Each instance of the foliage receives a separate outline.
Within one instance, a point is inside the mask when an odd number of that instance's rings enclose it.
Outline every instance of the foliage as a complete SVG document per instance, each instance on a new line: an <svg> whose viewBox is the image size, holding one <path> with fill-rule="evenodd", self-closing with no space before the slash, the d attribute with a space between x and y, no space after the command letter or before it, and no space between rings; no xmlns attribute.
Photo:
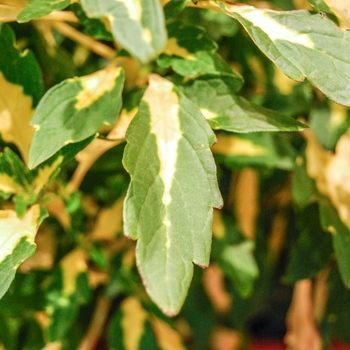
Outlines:
<svg viewBox="0 0 350 350"><path fill-rule="evenodd" d="M202 349L208 346L210 331L220 323L244 331L250 317L259 311L258 305L270 295L277 278L291 284L301 279L314 277L324 268L331 265L329 309L324 313L331 332L349 343L342 320L349 316L350 260L349 118L350 94L349 16L336 0L311 1L299 10L291 0L263 2L268 8L259 8L259 2L234 3L229 1L181 0L102 0L60 1L24 0L13 6L0 1L0 297L0 349L92 349L99 341L110 349Z"/></svg>

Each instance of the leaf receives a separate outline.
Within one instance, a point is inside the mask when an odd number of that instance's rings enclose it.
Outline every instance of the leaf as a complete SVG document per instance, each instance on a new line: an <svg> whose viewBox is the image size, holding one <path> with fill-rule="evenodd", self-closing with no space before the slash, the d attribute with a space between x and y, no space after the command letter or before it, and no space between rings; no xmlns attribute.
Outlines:
<svg viewBox="0 0 350 350"><path fill-rule="evenodd" d="M305 208L298 216L298 226L301 232L296 243L292 248L287 268L287 272L283 279L289 283L295 283L299 280L307 278L315 278L320 271L328 265L333 255L332 243L332 239L331 235L323 230L320 224L318 204L314 203ZM317 247L315 247L315 242L317 242Z"/></svg>
<svg viewBox="0 0 350 350"><path fill-rule="evenodd" d="M234 283L234 285L238 292L242 297L246 297L250 296L253 290L254 286L254 282L259 274L259 270L256 262L253 256L252 252L254 248L254 242L248 240L235 245L227 246L224 250L222 254L223 263L227 265L225 269L226 274L229 276Z"/></svg>
<svg viewBox="0 0 350 350"><path fill-rule="evenodd" d="M232 88L232 93L237 92L241 87L243 83L243 79L240 74L236 72L216 53L217 47L216 43L206 37L204 30L200 27L189 25L185 25L179 22L172 22L167 26L169 38L166 46L156 62L162 67L166 68L171 67L177 73L183 76L193 78L199 75L219 75L225 78Z"/></svg>
<svg viewBox="0 0 350 350"><path fill-rule="evenodd" d="M29 0L26 5L24 9L18 14L17 19L18 23L24 23L36 18L42 17L49 14L53 11L58 10L62 10L69 6L71 0Z"/></svg>
<svg viewBox="0 0 350 350"><path fill-rule="evenodd" d="M139 106L139 111L130 124L126 136L127 141L123 161L125 168L130 174L131 180L124 206L124 222L126 235L138 240L136 249L137 263L148 293L164 312L172 315L179 311L185 298L193 273L192 261L200 266L208 266L211 238L212 207L221 207L222 201L217 185L215 165L209 148L216 138L202 116L189 100L177 90L172 83L154 74Z"/></svg>
<svg viewBox="0 0 350 350"><path fill-rule="evenodd" d="M24 8L28 0L16 0L15 4L14 2L10 0L6 1L2 0L0 4L0 22L8 22L15 21L16 17L20 11Z"/></svg>
<svg viewBox="0 0 350 350"><path fill-rule="evenodd" d="M29 124L34 112L32 108L32 98L23 93L23 87L19 85L14 85L6 80L0 71L0 130L1 138L6 142L15 144L18 148L25 162L27 163L30 144L34 133L34 128Z"/></svg>
<svg viewBox="0 0 350 350"><path fill-rule="evenodd" d="M347 228L350 229L350 190L349 186L350 162L349 154L350 140L350 134L348 130L339 140L336 147L335 153L323 149L315 138L311 133L307 134L307 145L306 149L307 171L309 176L315 180L318 191L329 198L332 204L338 211L340 219Z"/></svg>
<svg viewBox="0 0 350 350"><path fill-rule="evenodd" d="M0 213L0 298L4 295L14 278L16 270L20 264L23 261L34 253L36 247L34 241L40 219L42 221L42 213L39 206L35 205L28 211L22 219L18 218L16 214L13 210L1 210Z"/></svg>
<svg viewBox="0 0 350 350"><path fill-rule="evenodd" d="M78 18L80 22L81 23L85 26L85 30L86 34L92 36L97 39L103 40L107 40L111 41L113 40L113 36L112 35L107 29L104 22L98 19L92 19L88 18L82 8L78 3L75 3L70 6Z"/></svg>
<svg viewBox="0 0 350 350"><path fill-rule="evenodd" d="M323 0L324 2L331 11L336 15L339 20L340 24L340 27L345 28L349 28L350 26L350 9L349 11L350 1L348 0Z"/></svg>
<svg viewBox="0 0 350 350"><path fill-rule="evenodd" d="M86 76L68 79L50 89L41 100L33 116L31 123L36 129L29 152L29 167L33 168L53 155L67 144L81 141L91 136L97 132L103 124L113 124L121 108L121 93L124 81L124 73L122 68L110 63L106 68Z"/></svg>
<svg viewBox="0 0 350 350"><path fill-rule="evenodd" d="M122 45L130 54L138 58L141 62L145 63L156 57L163 48L166 42L166 33L164 21L164 15L162 9L158 0L82 0L81 3L83 8L88 16L94 18L100 18L107 17L111 23L112 33L116 41Z"/></svg>
<svg viewBox="0 0 350 350"><path fill-rule="evenodd" d="M286 75L295 80L301 81L306 78L331 99L340 104L350 106L350 59L345 50L350 44L350 33L335 26L333 22L317 14L312 14L307 11L299 11L281 12L263 9L259 9L246 5L233 5L226 3L215 5L228 15L237 19L244 27L255 43Z"/></svg>
<svg viewBox="0 0 350 350"><path fill-rule="evenodd" d="M79 247L66 254L60 262L52 279L52 284L46 295L47 299L46 304L46 311L49 321L46 325L46 330L49 341L61 340L78 317L79 306L87 302L90 296L90 288L88 283L87 274L88 269L85 251Z"/></svg>
<svg viewBox="0 0 350 350"><path fill-rule="evenodd" d="M197 79L188 83L178 87L200 110L214 130L223 130L240 133L244 133L266 131L300 131L308 126L302 124L295 120L282 114L252 103L242 97L233 95L228 82L223 78L219 78L201 79Z"/></svg>
<svg viewBox="0 0 350 350"><path fill-rule="evenodd" d="M114 317L111 324L110 333L110 343L109 345L111 350L118 349L153 349L157 348L157 344L149 323L149 315L143 307L140 301L135 297L129 297L122 301L119 311ZM144 344L146 340L148 340L148 344Z"/></svg>
<svg viewBox="0 0 350 350"><path fill-rule="evenodd" d="M18 49L15 43L15 34L9 25L5 24L0 25L0 69L6 81L23 87L23 93L28 96L32 97L32 102L33 106L36 106L42 96L44 89L41 70L32 52L27 49L22 52Z"/></svg>
<svg viewBox="0 0 350 350"><path fill-rule="evenodd" d="M252 294L256 279L259 275L259 270L253 254L255 246L254 241L246 239L237 227L232 216L225 215L218 211L215 211L213 225L213 234L214 238L212 256L218 264L220 268L231 281L235 289L242 298L246 298Z"/></svg>
<svg viewBox="0 0 350 350"><path fill-rule="evenodd" d="M232 169L244 166L253 166L274 167L287 170L294 168L294 161L296 156L295 151L279 134L263 132L265 133L233 134L221 133L217 135L218 139L217 143L212 148L216 161L223 164Z"/></svg>
<svg viewBox="0 0 350 350"><path fill-rule="evenodd" d="M350 231L343 223L340 219L336 209L333 207L329 201L321 201L320 204L320 210L321 222L324 229L328 231L332 234L333 247L337 258L337 261L342 280L344 284L347 288L350 288L350 260L348 252L350 248Z"/></svg>

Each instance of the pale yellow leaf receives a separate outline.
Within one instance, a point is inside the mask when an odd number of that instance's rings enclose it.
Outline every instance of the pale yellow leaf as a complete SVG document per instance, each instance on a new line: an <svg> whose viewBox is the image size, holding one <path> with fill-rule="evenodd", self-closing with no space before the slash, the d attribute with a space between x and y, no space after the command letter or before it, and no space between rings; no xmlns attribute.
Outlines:
<svg viewBox="0 0 350 350"><path fill-rule="evenodd" d="M14 210L0 210L0 262L4 260L8 256L12 254L13 250L24 236L28 242L33 244L37 231L37 221L40 215L40 209L39 205L34 205L27 211L23 218L19 218Z"/></svg>
<svg viewBox="0 0 350 350"><path fill-rule="evenodd" d="M28 0L0 0L0 22L9 22L16 21L17 16L22 10L25 6Z"/></svg>
<svg viewBox="0 0 350 350"><path fill-rule="evenodd" d="M324 0L324 1L328 6L333 13L338 17L340 23L340 27L345 28L350 28L350 0Z"/></svg>
<svg viewBox="0 0 350 350"><path fill-rule="evenodd" d="M122 231L123 223L122 215L123 213L123 206L124 198L122 197L114 203L112 207L102 209L98 215L97 221L94 228L89 237L93 240L97 240L110 241L114 240L117 234Z"/></svg>
<svg viewBox="0 0 350 350"><path fill-rule="evenodd" d="M63 274L63 294L68 296L74 293L76 289L77 277L82 273L87 272L88 268L86 259L86 255L85 251L81 248L76 248L65 256L61 261L60 264Z"/></svg>
<svg viewBox="0 0 350 350"><path fill-rule="evenodd" d="M144 331L144 326L147 319L148 315L137 298L133 297L129 297L123 301L121 305L121 309L123 313L123 317L121 323L121 327L123 331L123 338L124 346L126 350L138 350L141 338Z"/></svg>
<svg viewBox="0 0 350 350"><path fill-rule="evenodd" d="M57 245L57 242L55 238L55 234L51 227L45 224L45 221L40 227L36 236L35 241L37 247L35 253L21 264L18 270L23 273L27 273L32 270L39 269L50 269L53 267Z"/></svg>
<svg viewBox="0 0 350 350"><path fill-rule="evenodd" d="M337 210L340 218L345 225L350 229L350 133L348 130L339 140L336 146L335 154L322 148L310 131L307 137L306 160L307 158L307 171L310 177L316 181L317 188L321 193L330 198L331 202Z"/></svg>
<svg viewBox="0 0 350 350"><path fill-rule="evenodd" d="M150 320L156 336L159 345L162 350L186 350L182 342L180 334L167 323L164 321L156 317L152 317Z"/></svg>
<svg viewBox="0 0 350 350"><path fill-rule="evenodd" d="M211 149L215 153L228 156L261 156L265 154L266 150L264 147L254 144L251 140L243 139L233 135L223 134L217 134L217 143L213 145Z"/></svg>
<svg viewBox="0 0 350 350"><path fill-rule="evenodd" d="M22 86L11 83L7 81L0 71L0 133L2 138L5 142L14 143L20 151L25 163L27 164L29 148L34 132L34 128L29 124L34 111L32 108L32 98L29 96L24 94Z"/></svg>

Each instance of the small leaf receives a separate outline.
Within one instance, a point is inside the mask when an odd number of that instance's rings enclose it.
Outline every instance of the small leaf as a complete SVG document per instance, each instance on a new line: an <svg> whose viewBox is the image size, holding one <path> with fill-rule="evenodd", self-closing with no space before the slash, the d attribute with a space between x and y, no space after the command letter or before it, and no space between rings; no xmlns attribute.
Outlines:
<svg viewBox="0 0 350 350"><path fill-rule="evenodd" d="M254 241L245 241L235 245L228 246L224 249L222 253L222 257L223 263L228 266L225 269L226 274L229 276L234 283L234 285L237 290L242 297L248 297L252 293L254 286L254 282L259 274L259 270L256 262L252 253L254 248Z"/></svg>
<svg viewBox="0 0 350 350"><path fill-rule="evenodd" d="M219 79L219 78L201 79L197 79L181 86L178 86L183 93L196 105L197 105L213 129L218 130L218 129L240 133L244 133L266 131L300 131L307 127L307 126L293 119L282 114L252 103L242 97L234 95L231 87L224 77Z"/></svg>
<svg viewBox="0 0 350 350"><path fill-rule="evenodd" d="M82 8L78 3L75 3L70 6L78 18L81 24L85 25L85 30L86 34L92 36L97 39L102 40L107 40L111 41L113 40L113 36L112 35L107 29L104 22L101 20L88 18Z"/></svg>
<svg viewBox="0 0 350 350"><path fill-rule="evenodd" d="M1 210L0 213L0 298L2 297L9 287L15 275L16 270L20 264L23 261L34 253L36 247L34 241L38 225L38 220L41 219L41 213L39 205L35 205L28 211L22 219L18 218L16 214L13 210Z"/></svg>
<svg viewBox="0 0 350 350"><path fill-rule="evenodd" d="M166 314L176 314L183 304L193 273L192 261L201 266L208 266L211 241L212 207L220 207L222 203L216 179L216 169L209 147L216 139L204 118L188 99L178 91L174 85L166 79L153 75L139 107L139 111L130 124L126 136L127 141L123 161L125 167L130 174L131 180L124 206L124 215L125 231L128 236L138 240L136 249L137 263L148 293Z"/></svg>
<svg viewBox="0 0 350 350"><path fill-rule="evenodd" d="M347 288L350 288L350 257L348 253L350 248L350 232L348 228L344 225L340 219L336 209L332 205L329 201L322 201L320 206L320 210L321 222L324 229L328 231L332 234L333 246L337 259L337 261L342 280L344 284Z"/></svg>
<svg viewBox="0 0 350 350"><path fill-rule="evenodd" d="M242 24L255 43L286 75L295 80L301 81L306 78L330 98L340 104L350 106L350 59L345 48L350 45L350 33L335 26L333 22L317 14L312 14L307 11L301 11L281 12L263 9L259 9L246 5L234 5L225 3L215 5L226 14L235 18Z"/></svg>
<svg viewBox="0 0 350 350"><path fill-rule="evenodd" d="M89 17L96 18L100 18L107 17L111 23L112 33L116 41L122 45L130 54L138 58L141 62L145 63L156 57L163 48L166 42L166 33L164 21L164 15L162 9L158 0L82 0L81 3L83 8Z"/></svg>
<svg viewBox="0 0 350 350"><path fill-rule="evenodd" d="M36 18L42 17L49 14L53 11L58 10L62 10L69 6L71 0L29 0L26 5L24 9L18 14L17 19L18 23L24 23Z"/></svg>
<svg viewBox="0 0 350 350"><path fill-rule="evenodd" d="M6 81L19 86L23 86L23 92L26 96L31 97L33 106L36 106L42 96L44 89L41 70L32 52L28 49L21 52L17 47L15 43L15 34L9 25L0 23L0 69ZM5 96L5 93L6 88L1 88Z"/></svg>
<svg viewBox="0 0 350 350"><path fill-rule="evenodd" d="M216 53L217 47L216 43L207 38L203 29L199 27L187 25L177 22L173 22L167 26L169 38L166 46L162 53L159 57L157 62L162 67L166 68L171 67L174 71L180 75L193 78L199 75L219 75L225 78L229 85L234 87L232 93L237 92L243 84L243 79L240 74L236 72Z"/></svg>
<svg viewBox="0 0 350 350"><path fill-rule="evenodd" d="M120 111L121 105L121 93L124 81L124 73L122 68L110 63L106 68L86 76L66 80L50 89L41 100L33 116L31 123L36 129L30 149L29 154L29 166L33 168L53 155L67 144L81 141L91 136L97 132L103 124L113 124Z"/></svg>

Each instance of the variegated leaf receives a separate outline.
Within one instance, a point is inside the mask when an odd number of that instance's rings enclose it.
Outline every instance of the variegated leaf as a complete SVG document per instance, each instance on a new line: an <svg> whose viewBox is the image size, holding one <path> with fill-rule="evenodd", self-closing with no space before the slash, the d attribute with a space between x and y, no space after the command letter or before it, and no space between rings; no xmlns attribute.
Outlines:
<svg viewBox="0 0 350 350"><path fill-rule="evenodd" d="M144 63L156 57L163 48L166 43L166 33L164 20L164 16L159 0L82 0L81 3L88 16L94 18L101 18L105 17L109 19L112 29L112 33L116 41L122 45L130 53Z"/></svg>
<svg viewBox="0 0 350 350"><path fill-rule="evenodd" d="M21 262L33 254L36 246L34 240L38 226L45 216L38 205L36 205L29 209L23 218L19 218L13 210L0 210L0 298L3 296L9 287L15 275L17 269Z"/></svg>
<svg viewBox="0 0 350 350"><path fill-rule="evenodd" d="M116 64L112 63L104 69L83 77L77 77L66 80L50 89L41 100L33 116L31 123L36 129L29 152L29 166L33 168L53 155L61 149L67 144L79 142L95 134L103 124L113 124L120 111L121 105L121 96L124 80L124 71Z"/></svg>
<svg viewBox="0 0 350 350"><path fill-rule="evenodd" d="M244 133L266 131L300 131L307 127L295 120L282 114L252 103L240 96L233 95L230 86L225 77L216 77L218 78L202 79L198 78L178 87L199 108L213 129L218 130L218 129L240 133Z"/></svg>
<svg viewBox="0 0 350 350"><path fill-rule="evenodd" d="M347 53L350 42L350 33L337 27L333 22L319 14L312 14L307 11L280 12L266 9L259 9L246 5L235 5L222 2L210 2L213 6L239 21L244 27L255 43L286 75L295 80L301 81L306 78L330 98L340 104L350 106L350 58Z"/></svg>
<svg viewBox="0 0 350 350"><path fill-rule="evenodd" d="M122 162L132 178L125 202L124 213L125 231L128 236L138 240L136 251L138 266L148 293L166 314L176 314L180 309L185 298L193 273L192 261L201 266L208 266L211 240L212 207L220 207L222 203L216 179L216 168L209 148L215 140L215 136L210 129L207 123L196 107L166 79L153 75L139 107L139 111L131 123L126 134L127 144Z"/></svg>

